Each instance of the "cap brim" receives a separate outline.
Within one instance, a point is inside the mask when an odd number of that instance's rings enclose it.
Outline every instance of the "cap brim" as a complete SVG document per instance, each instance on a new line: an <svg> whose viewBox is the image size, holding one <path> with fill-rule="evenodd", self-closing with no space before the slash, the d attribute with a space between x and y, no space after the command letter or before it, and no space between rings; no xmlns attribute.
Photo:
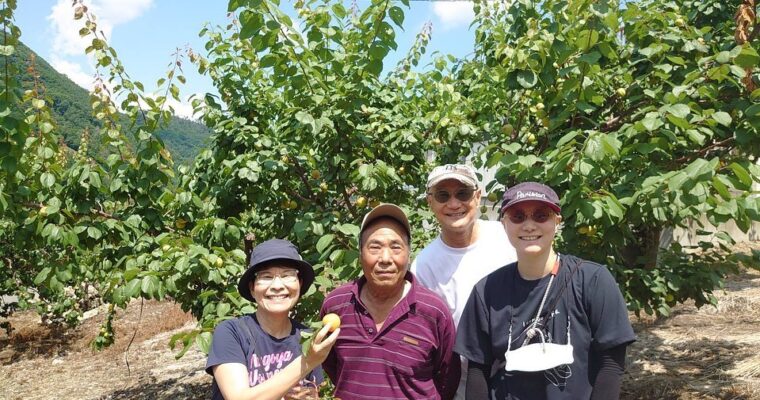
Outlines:
<svg viewBox="0 0 760 400"><path fill-rule="evenodd" d="M460 175L462 174L455 174L453 173L449 174L445 174L437 177L427 182L427 189L435 186L443 181L452 179L460 182L472 188L477 189L478 185L476 181L474 181L470 178Z"/></svg>
<svg viewBox="0 0 760 400"><path fill-rule="evenodd" d="M404 211L399 207L394 204L388 203L383 203L374 208L368 213L365 216L360 228L360 235L371 222L382 217L390 217L399 222L406 230L410 241L411 239L411 228L407 217Z"/></svg>
<svg viewBox="0 0 760 400"><path fill-rule="evenodd" d="M313 283L315 279L315 273L312 266L308 262L300 260L296 260L285 258L273 258L271 259L263 260L255 265L249 267L241 277L238 283L238 293L244 298L256 304L255 298L253 297L249 288L250 281L252 281L256 273L260 268L264 264L272 261L281 260L294 267L299 271L298 275L301 282L301 286L299 296L303 296Z"/></svg>
<svg viewBox="0 0 760 400"><path fill-rule="evenodd" d="M562 209L554 203L546 200L531 198L526 198L524 199L516 200L511 202L504 206L500 210L500 217L503 217L504 212L509 208L513 207L514 205L519 204L523 202L531 201L543 203L550 207L555 213L560 214Z"/></svg>

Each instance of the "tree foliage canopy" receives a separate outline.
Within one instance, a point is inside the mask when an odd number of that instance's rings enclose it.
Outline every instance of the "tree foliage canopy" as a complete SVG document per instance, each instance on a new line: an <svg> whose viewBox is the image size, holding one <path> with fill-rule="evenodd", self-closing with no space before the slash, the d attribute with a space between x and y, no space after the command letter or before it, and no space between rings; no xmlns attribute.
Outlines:
<svg viewBox="0 0 760 400"><path fill-rule="evenodd" d="M175 178L172 159L157 133L172 115L166 99L177 98L183 78L177 59L158 84L166 93L155 98L145 94L142 84L131 80L83 3L74 3L73 16L85 23L80 33L92 40L88 51L99 64L98 84L89 99L105 156L101 162L82 152L67 157L41 81L19 87L10 57L18 46L19 30L13 24L14 0L0 0L3 77L0 93L0 257L6 268L0 269L0 294L16 294L22 306L34 305L49 318L76 323L91 292L112 305L97 346L111 344L113 306L123 307L133 298L173 299L199 318L199 328L172 339L207 348L214 325L233 315L254 309L236 293L235 284L246 265L245 238L252 233L257 241L280 236L294 241L319 275L297 310L300 318L311 319L327 291L359 274L357 240L359 219L377 202L394 202L409 209L416 249L427 243L436 232L421 228L434 220L421 199L426 175L434 165L469 158L478 166L497 168L496 179L486 186L494 194L521 180L543 180L561 191L565 225L559 243L561 250L604 263L613 270L632 310L666 315L675 303L693 299L700 305L715 302L711 293L738 264L755 260L727 252L733 240L714 226L734 220L743 231L760 218L753 186L760 178L755 160L760 149L756 45L748 33L740 45L734 36L733 8L716 1L643 1L634 3L566 1L475 2L475 52L465 60L434 54L430 65L419 67L432 31L427 25L408 49L399 49L395 33L404 26L406 3L375 0L362 9L331 0L295 2L297 21L282 11L277 0L229 1L230 25L204 28L206 51L187 54L200 71L212 78L220 96L207 95L193 103L213 132L211 146ZM673 244L659 248L662 229L684 226L699 222L704 239L696 249ZM408 54L396 66L385 63L392 50Z"/></svg>

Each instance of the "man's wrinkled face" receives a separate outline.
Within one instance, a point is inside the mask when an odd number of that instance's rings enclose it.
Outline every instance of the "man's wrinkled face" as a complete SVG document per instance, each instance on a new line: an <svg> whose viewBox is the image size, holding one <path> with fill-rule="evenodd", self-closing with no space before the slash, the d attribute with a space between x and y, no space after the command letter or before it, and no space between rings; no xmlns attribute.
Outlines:
<svg viewBox="0 0 760 400"><path fill-rule="evenodd" d="M407 234L403 226L392 218L381 218L371 223L362 233L362 243L360 257L363 272L369 286L374 289L389 290L399 290L403 289L405 275L408 267L410 251Z"/></svg>

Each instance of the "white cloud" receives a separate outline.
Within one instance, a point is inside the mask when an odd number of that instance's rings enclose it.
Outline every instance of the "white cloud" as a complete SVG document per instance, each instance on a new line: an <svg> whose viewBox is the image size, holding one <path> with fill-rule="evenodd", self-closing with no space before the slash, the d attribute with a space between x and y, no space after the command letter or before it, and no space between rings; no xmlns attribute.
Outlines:
<svg viewBox="0 0 760 400"><path fill-rule="evenodd" d="M185 96L180 102L169 96L167 98L163 108L167 110L169 106L173 108L174 112L172 114L176 116L195 121L199 120L193 116L193 108L191 104L191 101L194 96L202 98L201 94ZM167 94L163 91L161 92L148 95L151 98L155 98ZM146 103L140 99L139 104L143 109L147 109L148 107Z"/></svg>
<svg viewBox="0 0 760 400"><path fill-rule="evenodd" d="M80 37L79 31L84 25L85 18L74 20L74 7L72 7L71 0L59 0L52 8L47 18L50 22L54 39L51 53L52 65L58 71L68 76L75 82L88 90L92 88L93 77L85 73L83 65L68 58L72 56L80 56L85 54L85 50L92 40L92 36ZM93 0L83 2L96 17L97 29L105 35L106 40L110 39L114 27L137 18L152 6L154 0ZM94 64L93 59L88 56L90 69Z"/></svg>
<svg viewBox="0 0 760 400"><path fill-rule="evenodd" d="M146 11L151 8L153 4L153 0L132 0L128 1L120 0L93 0L92 5L93 11L98 17L101 22L106 22L113 27L130 21L140 16Z"/></svg>
<svg viewBox="0 0 760 400"><path fill-rule="evenodd" d="M53 42L53 54L59 57L84 54L88 40L79 36L79 31L84 25L83 19L78 20L74 20L73 16L74 12L70 1L66 0L59 0L57 4L52 7L51 13L47 18L50 22L52 26L52 34L55 38Z"/></svg>
<svg viewBox="0 0 760 400"><path fill-rule="evenodd" d="M193 108L190 101L190 96L188 96L181 102L179 102L170 97L167 101L167 104L171 105L174 110L174 115L180 117L191 120L196 121L198 119L193 117Z"/></svg>
<svg viewBox="0 0 760 400"><path fill-rule="evenodd" d="M442 30L446 30L468 25L472 22L474 18L473 3L470 1L435 1L432 5L434 14L439 18L442 24Z"/></svg>
<svg viewBox="0 0 760 400"><path fill-rule="evenodd" d="M56 55L53 55L50 62L51 65L54 69L63 74L80 86L88 90L93 89L94 75L95 74L84 72L81 64L68 61L65 60Z"/></svg>

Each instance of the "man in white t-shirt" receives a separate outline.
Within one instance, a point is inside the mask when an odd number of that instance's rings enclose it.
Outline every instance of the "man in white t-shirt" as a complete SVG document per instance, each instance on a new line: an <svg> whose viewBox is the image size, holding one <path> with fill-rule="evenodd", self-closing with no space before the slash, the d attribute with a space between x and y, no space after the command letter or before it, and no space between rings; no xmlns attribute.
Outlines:
<svg viewBox="0 0 760 400"><path fill-rule="evenodd" d="M516 254L507 237L502 224L498 221L484 221L476 218L481 196L481 191L475 171L471 166L459 164L447 164L433 169L428 178L426 187L428 204L438 220L441 230L439 236L419 253L412 264L411 269L421 284L441 296L447 304L457 325L473 286L480 280L491 272L516 260ZM462 376L456 399L464 399L466 368L466 363L462 364Z"/></svg>

